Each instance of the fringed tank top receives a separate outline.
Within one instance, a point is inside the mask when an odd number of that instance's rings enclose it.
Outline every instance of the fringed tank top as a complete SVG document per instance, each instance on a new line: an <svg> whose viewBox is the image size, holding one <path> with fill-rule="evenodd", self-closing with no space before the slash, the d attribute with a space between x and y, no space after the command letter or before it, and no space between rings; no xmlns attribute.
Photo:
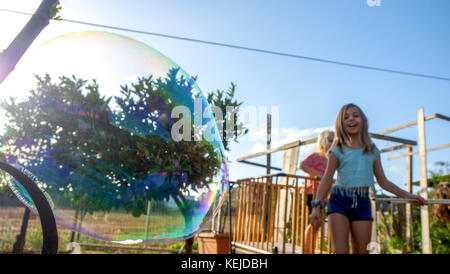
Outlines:
<svg viewBox="0 0 450 274"><path fill-rule="evenodd" d="M357 196L367 196L369 188L374 185L374 180L373 163L380 157L380 152L376 146L375 147L372 153L363 154L364 148L357 149L353 149L343 145L343 154L337 146L330 150L339 160L337 179L336 183L332 189L332 193L338 193L349 197L353 197L354 202L352 207L357 207Z"/></svg>

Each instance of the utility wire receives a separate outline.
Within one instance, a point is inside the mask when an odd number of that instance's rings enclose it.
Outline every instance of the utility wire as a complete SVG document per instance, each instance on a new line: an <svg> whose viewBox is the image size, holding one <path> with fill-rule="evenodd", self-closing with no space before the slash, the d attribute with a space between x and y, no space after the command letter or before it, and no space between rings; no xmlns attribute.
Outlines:
<svg viewBox="0 0 450 274"><path fill-rule="evenodd" d="M141 34L161 37L180 40L211 45L231 48L255 52L274 55L306 60L325 63L350 67L369 70L391 73L410 76L439 80L450 81L450 77L444 77L432 75L409 72L371 66L362 65L331 60L286 53L261 49L247 47L223 43L209 41L190 38L170 35L158 33L143 31L132 29L100 24L86 22L68 19L60 19L56 21L66 22L97 27L129 32ZM0 11L31 16L34 14L29 13L5 9L0 8Z"/></svg>

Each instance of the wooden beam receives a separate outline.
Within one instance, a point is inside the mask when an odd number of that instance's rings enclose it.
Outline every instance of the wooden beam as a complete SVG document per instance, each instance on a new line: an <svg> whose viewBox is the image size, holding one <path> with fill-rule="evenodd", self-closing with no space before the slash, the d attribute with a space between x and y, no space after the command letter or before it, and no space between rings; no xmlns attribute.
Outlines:
<svg viewBox="0 0 450 274"><path fill-rule="evenodd" d="M437 116L435 117L438 118L448 121L450 121L450 117L444 115L438 114L433 114Z"/></svg>
<svg viewBox="0 0 450 274"><path fill-rule="evenodd" d="M381 202L401 203L408 204L412 203L415 200L411 199L406 199L393 197L391 198L385 197L387 198L377 198L374 200ZM437 204L450 205L450 199L430 199L426 200L427 204Z"/></svg>
<svg viewBox="0 0 450 274"><path fill-rule="evenodd" d="M400 145L387 148L381 149L380 152L383 153L389 152L405 148L411 148L411 145L403 144L404 145Z"/></svg>
<svg viewBox="0 0 450 274"><path fill-rule="evenodd" d="M406 157L412 155L418 154L420 152L418 151L412 151L414 152L410 152L393 156L388 157L388 158L386 159L391 160L399 158ZM427 149L426 148L426 152L428 152L436 150L445 148L450 147L450 143L448 144L442 145L434 147Z"/></svg>
<svg viewBox="0 0 450 274"><path fill-rule="evenodd" d="M372 133L370 133L370 136L375 139L379 139L383 140L392 141L394 142L406 144L415 146L418 143L415 141L409 140L401 138L394 137L388 136Z"/></svg>
<svg viewBox="0 0 450 274"><path fill-rule="evenodd" d="M416 120L393 128L379 132L378 134L383 135L408 127L412 126L417 124L417 120ZM439 118L445 120L450 121L450 117L445 116L445 115L438 114L434 114L424 118L425 122L426 121L436 118Z"/></svg>
<svg viewBox="0 0 450 274"><path fill-rule="evenodd" d="M371 137L375 139L378 139L402 143L405 145L410 145L414 146L418 145L416 141L400 138L389 136L384 136L387 134L407 127L412 126L417 124L417 120L402 125L397 127L382 131L378 133L370 133ZM279 147L256 153L247 156L241 157L236 160L238 162L242 162L249 159L269 154L276 152L285 150L296 147L301 145L305 145L312 144L317 142L317 138L313 138L305 141L297 141L289 143ZM436 118L445 120L450 121L450 117L436 113L436 114L431 115L424 118L424 121L430 120ZM391 148L383 149L387 151L381 151L383 152L392 151L397 149L401 146L397 146Z"/></svg>
<svg viewBox="0 0 450 274"><path fill-rule="evenodd" d="M242 163L253 165L255 166L267 168L267 165L257 163L248 161L246 160L242 161L239 162ZM276 170L281 171L281 168L270 166L271 171L272 170Z"/></svg>
<svg viewBox="0 0 450 274"><path fill-rule="evenodd" d="M253 158L280 151L283 151L291 148L300 146L302 142L300 141L294 141L296 142L289 143L279 147L267 150L262 152L256 153L246 156L238 158L236 161L239 162Z"/></svg>
<svg viewBox="0 0 450 274"><path fill-rule="evenodd" d="M256 248L246 245L236 242L231 243L237 248L240 249L244 249L242 250L248 251L252 253L261 254L271 254L273 253L260 249Z"/></svg>
<svg viewBox="0 0 450 274"><path fill-rule="evenodd" d="M292 142L281 146L279 147L260 152L238 158L237 158L236 162L242 162L249 159L254 158L268 154L274 153L279 151L283 151L301 146L301 145L305 145L312 144L317 142L317 138L313 138L305 141L300 141L302 140Z"/></svg>

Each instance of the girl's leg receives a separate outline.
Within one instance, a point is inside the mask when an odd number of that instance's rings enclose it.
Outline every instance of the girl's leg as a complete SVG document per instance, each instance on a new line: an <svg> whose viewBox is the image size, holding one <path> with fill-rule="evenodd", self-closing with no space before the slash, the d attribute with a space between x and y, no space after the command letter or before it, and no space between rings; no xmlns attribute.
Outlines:
<svg viewBox="0 0 450 274"><path fill-rule="evenodd" d="M305 241L303 249L303 254L311 254L312 252L311 248L312 238L312 230L313 230L311 225L308 225L305 231Z"/></svg>
<svg viewBox="0 0 450 274"><path fill-rule="evenodd" d="M368 254L368 252L367 247L369 243L371 238L371 234L372 222L370 221L354 221L351 223L352 245L353 253L356 254Z"/></svg>
<svg viewBox="0 0 450 274"><path fill-rule="evenodd" d="M305 234L304 247L302 247L303 252L301 253L306 254L312 254L311 245L312 237L312 233L313 229L310 223L307 227L305 230ZM311 202L313 198L313 195L311 194L307 194L307 207L309 214L308 216L311 215L312 211L311 206Z"/></svg>
<svg viewBox="0 0 450 274"><path fill-rule="evenodd" d="M303 250L303 254L311 254L313 253L312 248L312 243L313 239L316 239L315 247L317 247L317 241L318 231L320 230L316 230L310 225L309 224L305 231L305 241Z"/></svg>
<svg viewBox="0 0 450 274"><path fill-rule="evenodd" d="M331 238L333 250L335 254L349 254L349 240L350 224L348 219L346 216L339 213L332 213L328 215L329 225L330 223Z"/></svg>

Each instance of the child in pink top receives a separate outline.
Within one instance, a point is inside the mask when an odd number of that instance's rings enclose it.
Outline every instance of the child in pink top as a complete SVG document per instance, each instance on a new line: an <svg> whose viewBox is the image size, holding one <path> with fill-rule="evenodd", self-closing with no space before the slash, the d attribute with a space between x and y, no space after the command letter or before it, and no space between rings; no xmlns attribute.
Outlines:
<svg viewBox="0 0 450 274"><path fill-rule="evenodd" d="M334 138L334 131L326 130L321 133L318 138L317 145L317 151L309 155L305 160L300 163L300 169L307 173L308 173L309 177L316 178L318 180L306 180L306 189L308 197L308 202L307 204L310 210L310 201L312 201L314 189L317 191L318 187L320 183L320 180L324 173L326 169L328 160L327 155L329 148L330 148ZM300 192L303 193L303 188Z"/></svg>
<svg viewBox="0 0 450 274"><path fill-rule="evenodd" d="M324 173L326 169L328 159L320 154L319 152L315 152L311 154L301 163L300 168L308 173L309 177L318 178L318 180L311 180L307 179L306 184L307 185L306 190L308 195L313 195L314 189L317 190L320 183L320 179Z"/></svg>
<svg viewBox="0 0 450 274"><path fill-rule="evenodd" d="M309 213L311 213L311 201L313 200L314 190L317 191L322 177L326 169L328 160L327 156L328 150L329 150L334 139L334 131L326 130L321 133L318 138L317 147L317 151L308 156L305 160L301 162L300 167L303 171L309 174L309 177L316 178L318 180L306 180L307 202ZM303 253L307 254L311 254L312 228L309 224L305 232L305 243L303 247ZM318 230L314 230L315 235Z"/></svg>

